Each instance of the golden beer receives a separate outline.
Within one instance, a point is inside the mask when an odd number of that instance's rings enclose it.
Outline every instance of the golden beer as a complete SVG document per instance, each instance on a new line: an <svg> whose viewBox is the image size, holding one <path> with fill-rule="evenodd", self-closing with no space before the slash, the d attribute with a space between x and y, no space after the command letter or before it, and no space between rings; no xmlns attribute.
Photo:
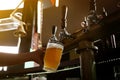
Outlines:
<svg viewBox="0 0 120 80"><path fill-rule="evenodd" d="M53 43L49 43L47 47L46 52L44 58L44 69L43 67L44 70L53 72L56 71L60 63L61 58L63 49L63 46L59 44Z"/></svg>

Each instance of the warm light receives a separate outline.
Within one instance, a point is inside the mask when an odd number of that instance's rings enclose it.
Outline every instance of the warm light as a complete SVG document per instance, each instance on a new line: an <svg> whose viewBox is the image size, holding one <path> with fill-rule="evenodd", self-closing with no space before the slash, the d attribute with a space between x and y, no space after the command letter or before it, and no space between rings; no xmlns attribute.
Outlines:
<svg viewBox="0 0 120 80"><path fill-rule="evenodd" d="M18 54L21 41L21 38L19 36L17 46L0 46L0 52L13 54Z"/></svg>
<svg viewBox="0 0 120 80"><path fill-rule="evenodd" d="M17 46L0 46L0 52L13 54L18 54L19 49L18 48ZM7 71L7 66L2 67L1 65L0 67L0 71L5 70L3 71Z"/></svg>
<svg viewBox="0 0 120 80"><path fill-rule="evenodd" d="M43 18L42 14L43 16L42 11L42 5L41 1L38 0L37 9L38 9L37 12L38 16L37 14L38 18L37 16L38 24L37 22L38 28L37 30L39 30L36 32L41 33L42 25L42 18Z"/></svg>
<svg viewBox="0 0 120 80"><path fill-rule="evenodd" d="M3 67L0 67L0 71L2 71Z"/></svg>
<svg viewBox="0 0 120 80"><path fill-rule="evenodd" d="M0 0L0 10L6 10L11 9L15 9L22 0ZM21 5L20 6L19 8L23 8L23 4Z"/></svg>
<svg viewBox="0 0 120 80"><path fill-rule="evenodd" d="M54 7L59 7L59 0L51 0L52 5L56 6Z"/></svg>
<svg viewBox="0 0 120 80"><path fill-rule="evenodd" d="M59 7L59 0L56 0L55 5L57 7Z"/></svg>
<svg viewBox="0 0 120 80"><path fill-rule="evenodd" d="M8 53L17 54L18 54L18 50L19 50L17 46L0 46L0 52Z"/></svg>
<svg viewBox="0 0 120 80"><path fill-rule="evenodd" d="M3 69L3 71L7 71L7 66L4 66Z"/></svg>

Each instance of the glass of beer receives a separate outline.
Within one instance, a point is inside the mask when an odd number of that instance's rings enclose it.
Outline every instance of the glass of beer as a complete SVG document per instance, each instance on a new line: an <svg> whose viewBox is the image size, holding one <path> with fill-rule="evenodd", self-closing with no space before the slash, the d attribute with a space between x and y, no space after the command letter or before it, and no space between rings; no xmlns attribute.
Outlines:
<svg viewBox="0 0 120 80"><path fill-rule="evenodd" d="M46 52L44 58L44 65L43 70L50 72L54 72L58 69L62 55L63 50L63 46L60 42L52 43L48 42Z"/></svg>

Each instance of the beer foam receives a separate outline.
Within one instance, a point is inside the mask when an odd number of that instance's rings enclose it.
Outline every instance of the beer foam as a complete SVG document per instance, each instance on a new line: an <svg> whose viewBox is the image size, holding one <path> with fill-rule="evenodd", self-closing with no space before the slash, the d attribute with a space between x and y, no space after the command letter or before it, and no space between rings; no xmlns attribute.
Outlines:
<svg viewBox="0 0 120 80"><path fill-rule="evenodd" d="M47 48L53 48L54 47L63 49L63 45L55 43L48 43Z"/></svg>

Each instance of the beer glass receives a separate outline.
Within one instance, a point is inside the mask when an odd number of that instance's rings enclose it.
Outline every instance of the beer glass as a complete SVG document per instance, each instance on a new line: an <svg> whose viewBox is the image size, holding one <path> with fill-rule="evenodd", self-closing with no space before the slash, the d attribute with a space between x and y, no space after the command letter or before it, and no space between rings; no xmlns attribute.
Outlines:
<svg viewBox="0 0 120 80"><path fill-rule="evenodd" d="M60 63L61 58L63 49L63 45L62 44L58 42L56 43L52 43L48 42L48 43L45 55L44 60L44 68L43 69L47 71L53 72L56 71Z"/></svg>
<svg viewBox="0 0 120 80"><path fill-rule="evenodd" d="M44 63L43 70L50 72L55 72L58 68L61 60L63 49L64 47L62 43L56 39L55 35L55 31L52 36L49 40L47 45L46 52L44 58Z"/></svg>

